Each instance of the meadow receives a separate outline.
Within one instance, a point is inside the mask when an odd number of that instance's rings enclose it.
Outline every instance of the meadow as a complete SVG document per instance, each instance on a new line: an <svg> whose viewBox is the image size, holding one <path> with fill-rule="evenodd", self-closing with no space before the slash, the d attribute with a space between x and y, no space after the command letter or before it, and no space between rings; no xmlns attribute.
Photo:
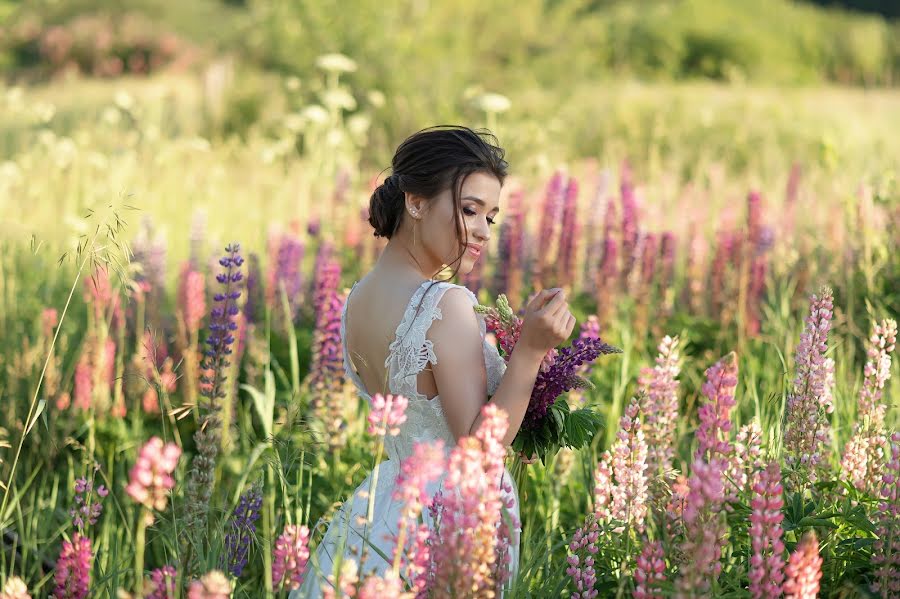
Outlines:
<svg viewBox="0 0 900 599"><path fill-rule="evenodd" d="M503 292L518 309L535 289L566 286L580 324L597 323L601 337L624 352L601 359L588 375L596 388L570 396L570 404L593 407L605 425L587 446L517 469L523 529L520 571L508 590L509 597L808 597L890 597L900 597L900 448L895 340L900 292L899 98L894 90L636 82L579 85L558 107L546 91L504 99L471 90L469 123L490 126L509 147L513 175L504 188L500 220L480 267L462 281L487 305ZM344 87L345 64L332 55L313 82L271 75L246 80L268 98L253 126L231 133L217 80L232 76L225 65L200 80L177 74L109 81L72 79L34 87L0 88L0 423L0 597L285 597L334 510L366 475L385 438L368 430L368 412L343 376L333 329L346 291L375 262L380 246L364 219L368 198L399 139L383 139L372 124L403 99ZM349 566L334 596L377 597L398 580L366 581L357 593ZM453 596L447 580L426 596ZM493 578L477 596L491 597Z"/></svg>

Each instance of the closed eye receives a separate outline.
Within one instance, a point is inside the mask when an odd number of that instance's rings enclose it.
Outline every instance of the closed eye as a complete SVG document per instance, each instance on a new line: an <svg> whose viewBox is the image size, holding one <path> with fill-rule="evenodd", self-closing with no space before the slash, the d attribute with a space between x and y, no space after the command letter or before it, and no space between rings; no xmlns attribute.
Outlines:
<svg viewBox="0 0 900 599"><path fill-rule="evenodd" d="M466 207L467 208L463 208L463 212L468 216L473 216L477 214L473 209ZM492 218L488 218L487 221L489 225L494 225L495 223L494 219Z"/></svg>

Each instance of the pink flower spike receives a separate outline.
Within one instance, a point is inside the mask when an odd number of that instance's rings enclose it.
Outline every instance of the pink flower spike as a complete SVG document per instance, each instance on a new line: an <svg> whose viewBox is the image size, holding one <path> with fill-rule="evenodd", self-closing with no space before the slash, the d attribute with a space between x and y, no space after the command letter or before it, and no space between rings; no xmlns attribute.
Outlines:
<svg viewBox="0 0 900 599"><path fill-rule="evenodd" d="M54 599L84 599L88 594L93 555L91 541L89 537L84 537L77 531L72 537L71 541L64 541L61 552L56 564L54 579L56 585L53 595Z"/></svg>
<svg viewBox="0 0 900 599"><path fill-rule="evenodd" d="M273 588L277 591L283 589L298 589L303 581L303 573L310 555L308 547L310 532L307 526L287 525L281 535L276 539L273 554L272 574L273 578Z"/></svg>
<svg viewBox="0 0 900 599"><path fill-rule="evenodd" d="M405 412L408 404L408 399L400 395L383 395L379 393L371 398L371 408L368 418L369 425L368 432L373 435L380 436L397 436L400 431L400 427L406 420Z"/></svg>
<svg viewBox="0 0 900 599"><path fill-rule="evenodd" d="M781 597L784 578L784 544L782 540L783 500L780 469L777 462L772 461L764 471L760 472L753 486L752 512L750 518L750 532L752 551L749 575L749 589L754 599L777 599Z"/></svg>
<svg viewBox="0 0 900 599"><path fill-rule="evenodd" d="M230 599L232 592L232 588L231 583L228 579L221 571L213 570L203 576L198 580L193 581L189 586L187 595L187 599Z"/></svg>
<svg viewBox="0 0 900 599"><path fill-rule="evenodd" d="M17 576L12 576L7 579L0 595L0 599L32 599L23 580Z"/></svg>
<svg viewBox="0 0 900 599"><path fill-rule="evenodd" d="M818 547L818 541L814 531L807 532L791 555L786 569L787 579L784 585L785 599L817 599L820 588L822 559L819 554Z"/></svg>
<svg viewBox="0 0 900 599"><path fill-rule="evenodd" d="M140 449L138 457L130 472L130 480L125 490L136 502L144 505L148 508L161 511L166 508L168 492L175 486L175 479L171 476L174 471L182 450L174 443L164 444L160 438L154 436Z"/></svg>

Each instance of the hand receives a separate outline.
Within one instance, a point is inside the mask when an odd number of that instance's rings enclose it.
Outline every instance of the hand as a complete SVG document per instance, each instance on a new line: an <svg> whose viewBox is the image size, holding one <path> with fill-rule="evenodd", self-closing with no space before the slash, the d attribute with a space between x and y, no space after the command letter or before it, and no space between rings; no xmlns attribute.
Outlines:
<svg viewBox="0 0 900 599"><path fill-rule="evenodd" d="M521 332L516 347L522 346L539 353L542 356L568 338L572 333L576 320L569 310L565 291L559 288L554 288L547 290L543 290L528 303L523 321Z"/></svg>

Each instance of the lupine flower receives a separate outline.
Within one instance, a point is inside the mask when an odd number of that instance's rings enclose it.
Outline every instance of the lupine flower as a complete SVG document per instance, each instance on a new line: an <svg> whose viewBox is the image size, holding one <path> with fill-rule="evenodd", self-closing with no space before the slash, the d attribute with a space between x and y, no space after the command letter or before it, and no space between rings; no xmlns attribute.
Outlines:
<svg viewBox="0 0 900 599"><path fill-rule="evenodd" d="M665 336L659 344L656 365L652 368L643 368L637 381L644 403L641 407L641 412L644 416L643 429L648 448L647 469L650 476L671 470L674 453L674 442L678 416L678 377L680 370L679 364L678 337Z"/></svg>
<svg viewBox="0 0 900 599"><path fill-rule="evenodd" d="M661 295L666 295L668 290L674 279L674 274L676 247L676 238L674 233L670 231L665 231L662 235L660 244L661 260L662 261L658 287ZM667 299L665 309L667 310L671 307Z"/></svg>
<svg viewBox="0 0 900 599"><path fill-rule="evenodd" d="M635 574L635 586L634 599L662 599L665 597L659 584L665 581L665 564L662 544L658 541L645 541L640 554L637 559Z"/></svg>
<svg viewBox="0 0 900 599"><path fill-rule="evenodd" d="M577 371L583 364L592 362L601 355L621 353L621 350L607 344L599 339L575 339L570 347L565 347L560 349L552 365L544 371L539 372L523 422L523 428L535 428L545 416L549 408L561 394L575 387L578 383Z"/></svg>
<svg viewBox="0 0 900 599"><path fill-rule="evenodd" d="M397 599L412 599L416 596L412 593L404 590L404 584L398 575L389 569L383 576L371 575L364 582L359 591L358 599L380 599L389 597Z"/></svg>
<svg viewBox="0 0 900 599"><path fill-rule="evenodd" d="M172 394L176 389L178 377L174 371L171 357L165 359L162 370L159 374L160 384L165 393ZM159 402L159 398L156 385L150 385L145 391L142 397L142 405L143 411L147 414L158 414L160 411Z"/></svg>
<svg viewBox="0 0 900 599"><path fill-rule="evenodd" d="M323 599L341 599L345 597L356 597L356 588L359 581L358 576L358 566L357 562L347 556L341 560L338 572L329 574L328 579L329 584L323 590Z"/></svg>
<svg viewBox="0 0 900 599"><path fill-rule="evenodd" d="M598 317L602 325L608 324L611 317L614 304L615 289L619 275L618 256L618 248L615 238L609 236L604 239L603 246L603 256L598 270L599 276L597 283L597 306Z"/></svg>
<svg viewBox="0 0 900 599"><path fill-rule="evenodd" d="M730 259L736 241L734 232L723 230L719 230L716 235L717 237L715 254L711 264L709 287L710 309L713 311L720 311L723 307L723 303L725 299L724 293L728 266Z"/></svg>
<svg viewBox="0 0 900 599"><path fill-rule="evenodd" d="M236 577L240 577L248 561L250 546L256 531L255 524L259 517L262 504L262 493L259 487L254 486L241 496L238 505L228 523L228 531L225 536L225 549L224 560L227 571Z"/></svg>
<svg viewBox="0 0 900 599"><path fill-rule="evenodd" d="M803 537L798 545L790 556L786 569L787 578L784 585L785 599L817 599L820 587L822 559L819 554L817 537L814 531L810 530Z"/></svg>
<svg viewBox="0 0 900 599"><path fill-rule="evenodd" d="M733 452L727 459L726 468L726 498L728 502L737 502L741 492L751 484L758 472L764 468L765 464L762 459L762 432L761 428L755 419L740 428L734 441ZM726 504L726 509L730 509L730 505Z"/></svg>
<svg viewBox="0 0 900 599"><path fill-rule="evenodd" d="M242 310L248 323L257 323L263 316L263 312L265 300L259 256L255 253L251 252L248 256L248 269L245 288L246 300Z"/></svg>
<svg viewBox="0 0 900 599"><path fill-rule="evenodd" d="M781 510L784 505L780 469L777 462L772 461L765 470L759 473L753 486L753 497L751 501L750 530L752 552L749 574L749 589L753 599L777 599L781 597L784 578L784 544L782 540L783 531L782 527L783 515Z"/></svg>
<svg viewBox="0 0 900 599"><path fill-rule="evenodd" d="M12 576L7 579L0 595L0 599L32 599L25 583L19 576Z"/></svg>
<svg viewBox="0 0 900 599"><path fill-rule="evenodd" d="M877 428L883 424L887 406L881 402L882 393L886 382L890 377L892 359L891 355L895 348L898 328L896 320L886 319L874 326L867 349L867 360L864 370L864 380L858 403L858 421L870 421L870 426Z"/></svg>
<svg viewBox="0 0 900 599"><path fill-rule="evenodd" d="M154 569L151 573L148 583L145 587L145 599L175 599L176 593L177 571L173 566L167 565L160 568Z"/></svg>
<svg viewBox="0 0 900 599"><path fill-rule="evenodd" d="M506 414L491 403L482 408L483 420L475 436L461 438L450 454L445 487L455 491L442 496L438 508L438 520L432 550L433 587L439 596L481 596L497 590L497 582L494 576L497 561L498 527L502 514L501 480L505 450L501 442L508 426Z"/></svg>
<svg viewBox="0 0 900 599"><path fill-rule="evenodd" d="M578 182L574 177L569 179L564 194L561 222L561 233L558 260L561 278L560 282L567 285L572 283L574 276L575 263L577 247L576 243L581 237L581 227L577 212L578 208L578 195L579 187Z"/></svg>
<svg viewBox="0 0 900 599"><path fill-rule="evenodd" d="M224 293L215 293L214 300L217 305L211 312L210 333L207 339L208 349L201 367L204 373L201 377L200 393L206 398L205 404L206 412L202 418L201 426L194 435L197 451L192 461L192 466L186 487L185 516L185 532L189 545L198 546L205 533L216 458L221 438L220 399L225 396L226 373L230 364L227 358L232 352L231 347L234 341L232 334L237 326L232 319L240 312L236 302L241 293L238 289L242 276L240 269L244 259L238 254L240 246L236 243L226 246L227 255L219 261L224 270L215 279L224 286ZM196 553L189 553L194 558L196 567Z"/></svg>
<svg viewBox="0 0 900 599"><path fill-rule="evenodd" d="M639 532L643 532L647 511L648 480L646 475L648 446L644 439L639 413L639 404L637 399L632 399L620 420L620 427L611 453L611 470L615 481L610 490L610 513L612 517Z"/></svg>
<svg viewBox="0 0 900 599"><path fill-rule="evenodd" d="M872 563L876 566L875 574L876 578L872 586L874 593L882 592L886 596L895 596L900 590L900 539L897 532L900 528L900 433L894 432L890 439L890 459L886 465L882 478L881 498L877 518L877 538L873 547Z"/></svg>
<svg viewBox="0 0 900 599"><path fill-rule="evenodd" d="M729 439L729 434L732 427L730 412L736 404L735 398L738 370L736 354L731 352L718 362L706 370L706 380L701 390L707 400L698 410L700 425L696 434L699 442L696 456L711 461L717 457L724 458L732 454L733 447Z"/></svg>
<svg viewBox="0 0 900 599"><path fill-rule="evenodd" d="M98 501L92 501L93 485L93 479L80 478L75 481L75 495L74 499L75 505L70 509L69 513L73 520L73 524L79 532L84 532L87 526L96 524L102 512L102 504ZM96 490L97 495L102 499L108 495L108 490L103 485L99 485Z"/></svg>
<svg viewBox="0 0 900 599"><path fill-rule="evenodd" d="M622 277L624 282L632 271L637 258L637 249L639 233L638 211L630 169L627 163L623 163L621 176L620 191L622 210L621 230L622 234Z"/></svg>
<svg viewBox="0 0 900 599"><path fill-rule="evenodd" d="M564 174L560 171L556 171L548 183L542 205L538 251L538 275L542 273L547 265L547 261L553 249L553 245L556 239L556 225L561 219L564 196Z"/></svg>
<svg viewBox="0 0 900 599"><path fill-rule="evenodd" d="M784 443L787 464L794 469L806 472L811 482L817 481L816 470L822 459L822 446L826 444L830 435L827 414L833 410L831 394L834 374L834 361L825 357L828 332L830 328L833 308L832 291L826 287L819 294L811 297L810 312L796 352L796 374L793 391L788 397L786 410L787 418Z"/></svg>
<svg viewBox="0 0 900 599"><path fill-rule="evenodd" d="M849 477L856 489L877 493L884 464L883 448L887 440L887 435L884 425L886 406L880 401L884 385L890 376L891 354L895 348L897 325L895 320L885 320L875 325L867 349L867 360L864 370L864 380L858 403L858 418L853 435L845 447L841 468Z"/></svg>
<svg viewBox="0 0 900 599"><path fill-rule="evenodd" d="M61 552L56 564L54 578L55 587L53 595L54 599L82 599L87 596L90 584L90 575L93 556L90 538L84 536L79 532L74 532L71 541L63 541Z"/></svg>
<svg viewBox="0 0 900 599"><path fill-rule="evenodd" d="M178 297L179 307L184 319L187 334L189 338L193 337L199 330L201 322L206 312L206 299L205 280L202 273L192 268L190 262L185 262L182 266L179 278Z"/></svg>
<svg viewBox="0 0 900 599"><path fill-rule="evenodd" d="M181 453L181 448L173 443L165 443L158 437L154 436L141 448L136 461L130 472L130 480L125 489L127 494L138 503L151 510L162 511L166 508L168 493L175 486L175 481L172 476ZM152 514L147 517L152 523Z"/></svg>
<svg viewBox="0 0 900 599"><path fill-rule="evenodd" d="M275 541L273 552L273 563L272 567L273 587L276 591L283 589L298 589L303 581L303 573L310 555L308 545L310 532L307 526L287 525L282 533Z"/></svg>
<svg viewBox="0 0 900 599"><path fill-rule="evenodd" d="M341 319L344 297L338 290L340 282L340 266L336 259L323 260L316 277L316 288L314 296L316 320L316 327L313 340L312 357L307 383L311 393L311 406L317 418L333 430L338 430L344 425L339 403L333 399L344 386L343 349L340 333ZM341 435L329 437L332 445L339 445L343 443Z"/></svg>
<svg viewBox="0 0 900 599"><path fill-rule="evenodd" d="M368 416L368 429L369 434L382 437L386 435L397 436L400 432L400 427L406 420L405 412L408 404L408 399L401 395L384 395L377 393L372 399L370 412Z"/></svg>
<svg viewBox="0 0 900 599"><path fill-rule="evenodd" d="M279 318L283 318L282 295L282 286L287 296L291 322L295 321L304 282L301 267L305 251L304 243L300 238L288 233L277 234L270 233L268 241L269 264L266 280L266 300L267 304Z"/></svg>
<svg viewBox="0 0 900 599"><path fill-rule="evenodd" d="M657 271L657 262L659 258L659 252L657 236L652 233L647 233L644 237L641 259L641 275L642 289L643 293L649 293L652 288L653 281Z"/></svg>
<svg viewBox="0 0 900 599"><path fill-rule="evenodd" d="M568 566L565 573L572 579L572 584L575 590L569 599L594 599L599 594L595 587L597 580L595 567L595 556L599 550L597 543L600 535L599 527L594 516L589 514L584 527L577 529L569 545L568 549L570 554L567 558Z"/></svg>
<svg viewBox="0 0 900 599"><path fill-rule="evenodd" d="M213 570L203 576L198 580L191 582L188 589L187 599L230 599L232 592L232 587L231 583L221 571Z"/></svg>
<svg viewBox="0 0 900 599"><path fill-rule="evenodd" d="M513 298L518 298L520 292L524 262L523 250L524 246L524 213L521 208L523 191L518 189L510 194L506 214L500 226L498 245L498 259L495 264L494 293L499 294L504 293Z"/></svg>
<svg viewBox="0 0 900 599"><path fill-rule="evenodd" d="M86 277L84 281L84 300L93 307L94 318L98 321L103 320L106 314L114 315L121 310L120 297L113 288L110 279L108 267L102 265L96 269L92 271L90 276Z"/></svg>
<svg viewBox="0 0 900 599"><path fill-rule="evenodd" d="M693 461L692 472L689 482L689 490L684 506L683 516L685 531L685 541L682 549L686 558L682 565L681 576L677 582L677 597L702 597L709 596L712 581L717 580L722 568L720 561L723 539L726 531L720 515L724 498L722 463L718 460L708 463L698 458Z"/></svg>

